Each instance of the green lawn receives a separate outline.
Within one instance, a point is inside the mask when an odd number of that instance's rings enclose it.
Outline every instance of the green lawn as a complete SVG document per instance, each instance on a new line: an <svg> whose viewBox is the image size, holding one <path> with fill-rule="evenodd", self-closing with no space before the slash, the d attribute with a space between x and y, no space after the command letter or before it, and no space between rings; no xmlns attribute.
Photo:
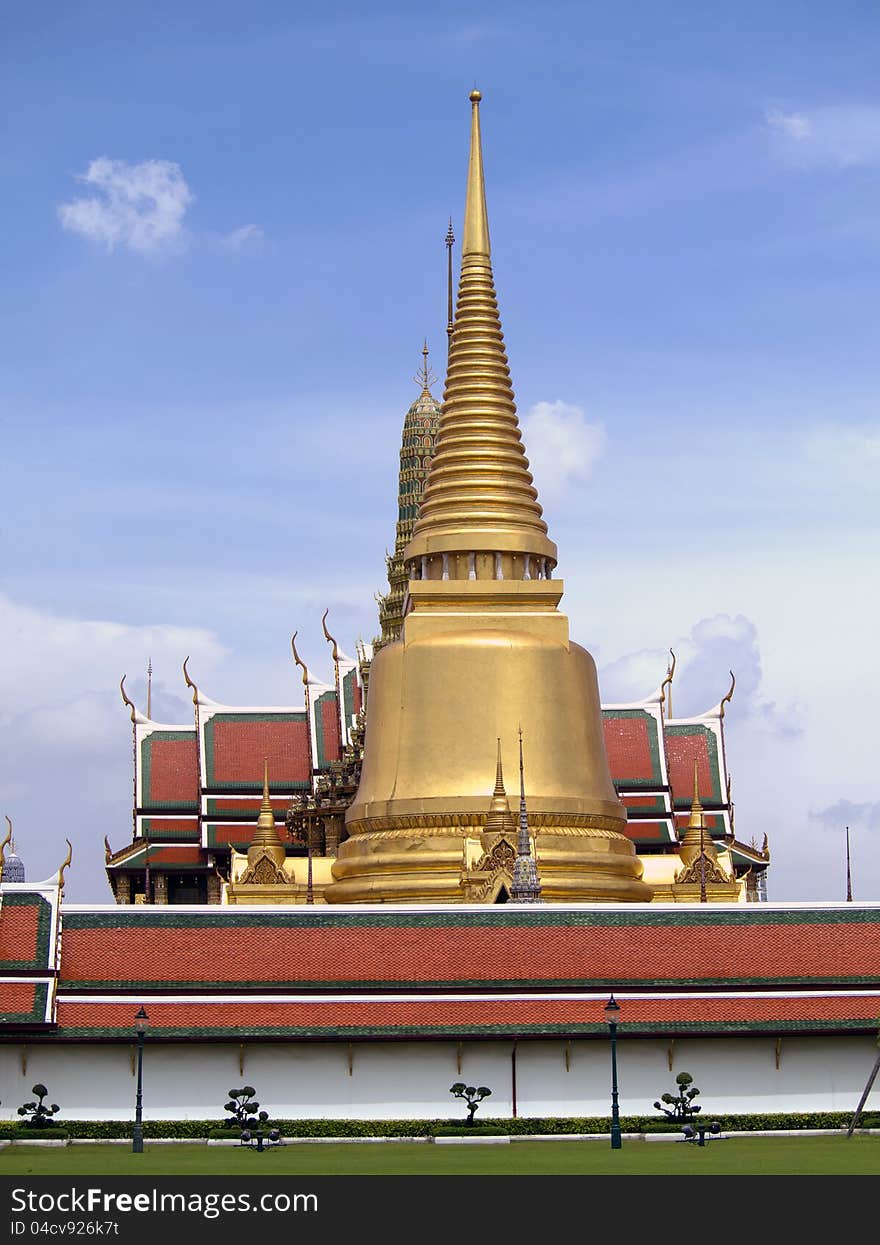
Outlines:
<svg viewBox="0 0 880 1245"><path fill-rule="evenodd" d="M488 1146L459 1146L405 1143L289 1144L261 1154L236 1147L208 1147L204 1145L152 1145L147 1141L143 1155L134 1155L127 1146L79 1145L57 1148L11 1146L0 1151L0 1176L9 1175L279 1175L601 1175L723 1175L880 1175L880 1136L857 1135L848 1139L842 1136L767 1138L736 1137L709 1141L704 1147L678 1142L625 1142L620 1151L612 1151L607 1141L571 1142L527 1141Z"/></svg>

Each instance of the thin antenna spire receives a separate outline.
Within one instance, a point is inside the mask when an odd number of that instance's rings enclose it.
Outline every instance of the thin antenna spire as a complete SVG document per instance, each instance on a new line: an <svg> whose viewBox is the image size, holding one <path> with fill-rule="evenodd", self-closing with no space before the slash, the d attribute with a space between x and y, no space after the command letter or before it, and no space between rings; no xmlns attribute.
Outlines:
<svg viewBox="0 0 880 1245"><path fill-rule="evenodd" d="M535 862L531 854L530 838L525 796L522 731L519 727L520 800L519 827L516 860L514 866L510 900L521 903L541 903L541 890Z"/></svg>
<svg viewBox="0 0 880 1245"><path fill-rule="evenodd" d="M451 349L453 326L453 248L455 240L453 229L452 217L450 216L448 229L445 241L447 252L447 320L448 356Z"/></svg>
<svg viewBox="0 0 880 1245"><path fill-rule="evenodd" d="M147 677L147 709L146 713L148 718L152 719L151 706L151 685L153 669L151 661L151 657L148 658Z"/></svg>
<svg viewBox="0 0 880 1245"><path fill-rule="evenodd" d="M853 902L851 871L850 842L849 829L847 824L846 828L846 902Z"/></svg>

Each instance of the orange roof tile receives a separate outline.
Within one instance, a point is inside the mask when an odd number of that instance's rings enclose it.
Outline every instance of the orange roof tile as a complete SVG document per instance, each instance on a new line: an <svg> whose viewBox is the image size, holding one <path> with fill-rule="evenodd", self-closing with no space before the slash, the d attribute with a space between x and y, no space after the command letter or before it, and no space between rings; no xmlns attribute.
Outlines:
<svg viewBox="0 0 880 1245"><path fill-rule="evenodd" d="M432 1033L481 1035L575 1033L608 1035L604 1012L605 998L448 998L301 1000L268 1000L149 1001L151 1035L182 1036L200 1033L222 1036L239 1033L267 1036L284 1033L318 1037L387 1036ZM862 1031L875 1029L879 1001L876 995L800 997L771 996L761 997L730 997L621 998L619 1035L676 1032L771 1032L789 1029L832 1031L837 1028ZM128 1001L97 1002L59 999L58 1020L61 1035L96 1034L131 1034L140 995Z"/></svg>
<svg viewBox="0 0 880 1245"><path fill-rule="evenodd" d="M782 982L880 982L880 911L862 908L774 909L764 905L745 905L732 910L696 906L669 911L638 908L555 909L549 905L524 912L509 908L478 913L451 910L447 913L304 912L299 909L177 912L172 908L95 914L75 912L65 916L61 979L71 987L113 982L266 985L298 987L377 985L536 985L657 983Z"/></svg>

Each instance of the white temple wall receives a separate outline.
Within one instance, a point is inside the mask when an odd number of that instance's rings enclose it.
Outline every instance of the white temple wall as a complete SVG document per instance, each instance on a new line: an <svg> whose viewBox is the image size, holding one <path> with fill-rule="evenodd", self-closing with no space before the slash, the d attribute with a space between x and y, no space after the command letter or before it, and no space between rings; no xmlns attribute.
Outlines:
<svg viewBox="0 0 880 1245"><path fill-rule="evenodd" d="M319 1043L165 1043L147 1038L143 1067L144 1119L222 1119L229 1088L253 1084L261 1102L274 1118L406 1119L467 1117L464 1103L448 1092L455 1081L488 1086L493 1092L479 1110L477 1119L512 1115L512 1044L508 1041L487 1042ZM654 1115L652 1103L673 1086L676 1074L687 1070L700 1090L704 1117L714 1113L854 1111L878 1052L873 1037L785 1037L732 1038L618 1039L618 1059L621 1114ZM134 1044L35 1045L0 1045L0 1119L15 1119L17 1107L32 1097L31 1086L42 1081L49 1090L48 1101L60 1104L59 1119L133 1119L136 1088ZM607 1116L610 1112L610 1042L601 1040L519 1041L516 1056L517 1116ZM880 1111L880 1077L866 1106Z"/></svg>

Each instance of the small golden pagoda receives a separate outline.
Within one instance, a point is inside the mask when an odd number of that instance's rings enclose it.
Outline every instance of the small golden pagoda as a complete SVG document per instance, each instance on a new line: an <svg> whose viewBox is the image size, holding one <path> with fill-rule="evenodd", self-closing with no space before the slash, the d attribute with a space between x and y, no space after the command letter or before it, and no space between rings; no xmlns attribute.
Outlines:
<svg viewBox="0 0 880 1245"><path fill-rule="evenodd" d="M675 902L739 902L746 887L746 881L736 879L729 852L724 849L720 852L706 828L704 812L699 793L698 768L694 764L694 789L690 817L681 839L678 858L683 867L675 873L671 885L655 887L655 898L667 898L661 892L668 889L668 898Z"/></svg>
<svg viewBox="0 0 880 1245"><path fill-rule="evenodd" d="M237 905L323 903L323 889L330 879L329 860L323 857L296 857L289 855L277 827L269 789L268 761L264 761L263 794L255 833L246 853L231 850L229 879L223 886L221 903Z"/></svg>
<svg viewBox="0 0 880 1245"><path fill-rule="evenodd" d="M496 779L484 826L479 836L464 839L461 882L463 900L467 902L497 902L509 895L513 885L513 875L517 852L517 831L504 784L500 737L497 744Z"/></svg>
<svg viewBox="0 0 880 1245"><path fill-rule="evenodd" d="M558 609L565 585L553 577L558 553L546 530L521 438L493 282L480 134L479 91L472 92L471 138L460 280L438 439L413 535L403 554L409 577L401 639L380 649L371 666L368 723L360 785L345 818L349 837L340 846L325 895L328 902L466 902L463 865L471 841L482 855L482 837L490 812L493 739L513 751L520 724L530 742L528 806L543 901L646 901L652 898L632 843L622 833L626 815L612 785L604 743L595 663L587 651L569 639L568 620Z"/></svg>

